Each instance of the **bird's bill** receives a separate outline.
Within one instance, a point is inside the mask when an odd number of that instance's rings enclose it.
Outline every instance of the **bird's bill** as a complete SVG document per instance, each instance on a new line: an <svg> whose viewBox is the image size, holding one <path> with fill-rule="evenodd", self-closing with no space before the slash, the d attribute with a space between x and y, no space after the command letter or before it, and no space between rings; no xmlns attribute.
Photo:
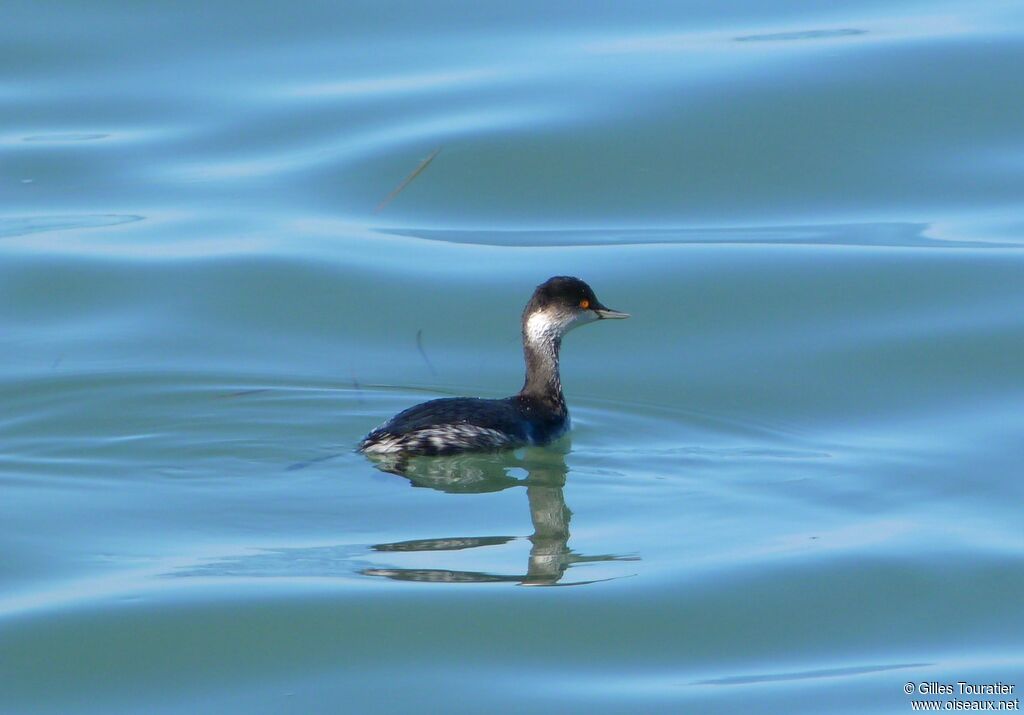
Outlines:
<svg viewBox="0 0 1024 715"><path fill-rule="evenodd" d="M630 313L621 312L601 306L603 307L593 308L599 319L625 319L630 317Z"/></svg>

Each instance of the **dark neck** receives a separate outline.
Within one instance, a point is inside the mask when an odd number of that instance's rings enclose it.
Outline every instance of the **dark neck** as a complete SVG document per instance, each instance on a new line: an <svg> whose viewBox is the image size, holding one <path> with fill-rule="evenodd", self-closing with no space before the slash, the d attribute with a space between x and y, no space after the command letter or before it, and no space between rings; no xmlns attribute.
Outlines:
<svg viewBox="0 0 1024 715"><path fill-rule="evenodd" d="M564 410L564 402L559 373L559 354L561 338L555 337L531 341L524 331L524 353L526 365L526 379L520 394L549 403L553 407L559 410Z"/></svg>

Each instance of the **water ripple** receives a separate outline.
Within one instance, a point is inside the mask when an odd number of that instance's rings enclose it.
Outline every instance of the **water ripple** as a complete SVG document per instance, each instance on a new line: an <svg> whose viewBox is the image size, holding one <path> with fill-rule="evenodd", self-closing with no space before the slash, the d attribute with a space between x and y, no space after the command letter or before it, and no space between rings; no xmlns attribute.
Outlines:
<svg viewBox="0 0 1024 715"><path fill-rule="evenodd" d="M867 30L852 28L839 28L837 29L826 29L771 33L755 34L736 37L736 42L783 41L833 39L867 34Z"/></svg>
<svg viewBox="0 0 1024 715"><path fill-rule="evenodd" d="M547 106L518 106L502 109L481 109L459 113L455 112L399 120L389 125L378 125L371 129L361 129L333 135L318 141L308 140L298 147L277 150L269 153L260 148L241 158L191 161L167 166L159 172L163 175L180 180L250 180L343 165L356 159L388 153L398 147L427 142L432 145L451 137L468 137L478 134L490 134L554 120L558 113Z"/></svg>
<svg viewBox="0 0 1024 715"><path fill-rule="evenodd" d="M9 238L38 233L107 227L142 221L145 217L136 215L98 214L85 214L81 215L72 215L13 217L0 218L0 238Z"/></svg>
<svg viewBox="0 0 1024 715"><path fill-rule="evenodd" d="M58 143L77 142L94 141L108 138L110 134L100 133L72 132L66 133L39 134L23 137L21 141L28 142L35 142Z"/></svg>
<svg viewBox="0 0 1024 715"><path fill-rule="evenodd" d="M912 663L844 667L819 669L782 673L758 674L722 677L711 679L694 681L693 685L742 685L799 680L846 677L911 668L931 667L934 663L916 662Z"/></svg>
<svg viewBox="0 0 1024 715"><path fill-rule="evenodd" d="M492 83L497 79L509 74L507 70L480 67L467 69L354 78L295 85L282 88L280 94L284 97L328 99L343 99L428 93L454 88L470 88L485 82ZM265 90L261 90L261 96L265 96Z"/></svg>
<svg viewBox="0 0 1024 715"><path fill-rule="evenodd" d="M693 244L804 245L919 248L1020 248L1020 244L934 238L928 235L930 226L925 223L894 223L774 226L727 228L633 228L611 229L510 230L427 229L411 228L377 229L380 233L468 245L536 247L545 246L634 246L654 244L688 245Z"/></svg>

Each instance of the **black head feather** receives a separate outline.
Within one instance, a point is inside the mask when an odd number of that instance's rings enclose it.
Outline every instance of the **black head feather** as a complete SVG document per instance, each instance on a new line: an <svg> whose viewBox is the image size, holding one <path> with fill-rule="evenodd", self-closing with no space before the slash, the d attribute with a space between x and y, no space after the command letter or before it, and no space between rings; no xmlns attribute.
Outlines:
<svg viewBox="0 0 1024 715"><path fill-rule="evenodd" d="M603 308L590 286L578 278L567 276L556 276L549 279L537 287L524 311L526 315L549 308L578 309L582 301L587 301L590 308Z"/></svg>

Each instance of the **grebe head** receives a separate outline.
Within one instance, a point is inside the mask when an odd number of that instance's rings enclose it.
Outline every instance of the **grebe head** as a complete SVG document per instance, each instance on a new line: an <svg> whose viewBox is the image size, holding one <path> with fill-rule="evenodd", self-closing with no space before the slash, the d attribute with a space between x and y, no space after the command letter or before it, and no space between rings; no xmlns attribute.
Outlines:
<svg viewBox="0 0 1024 715"><path fill-rule="evenodd" d="M540 343L559 340L564 334L578 326L603 319L628 319L629 314L609 309L600 302L589 285L578 278L565 276L555 276L538 286L523 312L523 326L524 338L530 343Z"/></svg>

